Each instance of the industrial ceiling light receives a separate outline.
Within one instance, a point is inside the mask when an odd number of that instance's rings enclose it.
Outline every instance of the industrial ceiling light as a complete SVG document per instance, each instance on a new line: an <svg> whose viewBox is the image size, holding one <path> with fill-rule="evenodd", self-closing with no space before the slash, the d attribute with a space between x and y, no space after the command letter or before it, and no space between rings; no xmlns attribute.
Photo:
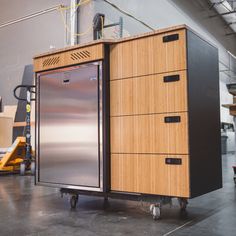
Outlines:
<svg viewBox="0 0 236 236"><path fill-rule="evenodd" d="M208 0L211 4L210 9L214 8L216 10L217 14L211 15L210 18L217 17L221 17L225 20L227 24L226 28L228 29L232 29L233 31L234 32L236 32L236 24L234 23L236 20L236 0ZM226 35L235 35L235 33L232 33L232 30L231 32L226 32Z"/></svg>
<svg viewBox="0 0 236 236"><path fill-rule="evenodd" d="M229 93L235 96L236 96L236 83L230 83L232 84L228 84L226 85Z"/></svg>

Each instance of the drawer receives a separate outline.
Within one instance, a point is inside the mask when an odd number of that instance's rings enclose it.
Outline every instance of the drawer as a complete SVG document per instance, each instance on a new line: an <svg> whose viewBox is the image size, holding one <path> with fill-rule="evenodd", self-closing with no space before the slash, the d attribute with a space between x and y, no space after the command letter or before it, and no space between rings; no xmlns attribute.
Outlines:
<svg viewBox="0 0 236 236"><path fill-rule="evenodd" d="M131 78L119 80L114 80L110 82L110 111L111 116L127 115L136 114L160 113L173 112L178 112L187 111L187 84L186 71L180 71L176 72Z"/></svg>
<svg viewBox="0 0 236 236"><path fill-rule="evenodd" d="M134 116L112 117L110 118L111 124L110 128L111 146L111 153L139 153L180 154L188 154L188 133L187 129L188 125L188 121L187 112L181 113L168 113L164 114L142 115Z"/></svg>
<svg viewBox="0 0 236 236"><path fill-rule="evenodd" d="M136 154L111 154L111 190L115 191L139 193L181 197L190 197L189 182L189 155L158 155ZM169 164L174 163L176 164Z"/></svg>
<svg viewBox="0 0 236 236"><path fill-rule="evenodd" d="M110 46L110 79L113 80L144 75L151 74L168 72L187 69L186 60L186 30L182 29L183 30L179 30L167 33L132 40L119 43ZM176 36L178 37L171 37Z"/></svg>

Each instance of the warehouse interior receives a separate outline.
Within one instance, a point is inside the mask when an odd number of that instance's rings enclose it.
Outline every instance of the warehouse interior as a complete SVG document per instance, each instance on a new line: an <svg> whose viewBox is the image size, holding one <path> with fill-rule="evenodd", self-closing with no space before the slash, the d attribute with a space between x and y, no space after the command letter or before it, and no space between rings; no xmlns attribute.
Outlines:
<svg viewBox="0 0 236 236"><path fill-rule="evenodd" d="M236 203L236 137L235 133L236 117L236 0L149 0L145 1L131 0L20 0L11 1L1 0L0 17L0 210L0 235L102 235L206 235L235 235Z"/></svg>

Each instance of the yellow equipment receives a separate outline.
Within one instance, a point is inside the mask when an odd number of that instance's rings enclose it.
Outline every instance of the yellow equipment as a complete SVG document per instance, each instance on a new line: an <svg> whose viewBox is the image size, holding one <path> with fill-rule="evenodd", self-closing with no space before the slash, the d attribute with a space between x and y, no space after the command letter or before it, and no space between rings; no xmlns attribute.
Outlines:
<svg viewBox="0 0 236 236"><path fill-rule="evenodd" d="M4 151L4 155L0 159L0 172L11 172L18 171L20 167L20 165L23 161L25 157L25 149L26 141L25 137L17 137L15 141L10 148L8 148Z"/></svg>

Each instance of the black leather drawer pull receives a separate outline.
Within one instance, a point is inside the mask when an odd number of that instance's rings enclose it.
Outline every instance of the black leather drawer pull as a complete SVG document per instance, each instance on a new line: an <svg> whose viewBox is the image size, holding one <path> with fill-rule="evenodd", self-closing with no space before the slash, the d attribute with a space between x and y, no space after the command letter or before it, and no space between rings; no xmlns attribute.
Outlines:
<svg viewBox="0 0 236 236"><path fill-rule="evenodd" d="M181 121L181 117L179 116L169 116L164 118L166 124L167 123L179 123Z"/></svg>
<svg viewBox="0 0 236 236"><path fill-rule="evenodd" d="M168 35L163 37L163 41L164 43L174 41L179 40L179 34L171 34L173 35Z"/></svg>
<svg viewBox="0 0 236 236"><path fill-rule="evenodd" d="M182 163L182 159L178 158L165 158L165 164L172 165L181 165Z"/></svg>
<svg viewBox="0 0 236 236"><path fill-rule="evenodd" d="M180 80L180 76L178 75L173 75L169 76L164 76L164 81L165 83L169 82L173 82L178 81Z"/></svg>

